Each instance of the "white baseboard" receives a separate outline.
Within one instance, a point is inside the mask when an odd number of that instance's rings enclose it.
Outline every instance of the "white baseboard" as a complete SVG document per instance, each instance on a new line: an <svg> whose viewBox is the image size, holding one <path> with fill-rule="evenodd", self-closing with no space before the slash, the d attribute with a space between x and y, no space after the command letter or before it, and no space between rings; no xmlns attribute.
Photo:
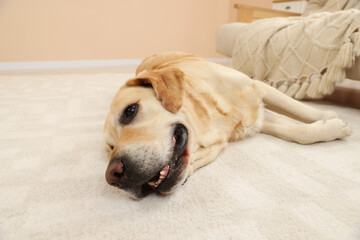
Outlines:
<svg viewBox="0 0 360 240"><path fill-rule="evenodd" d="M32 62L0 62L0 71L24 70L59 69L79 68L96 67L119 66L130 66L139 65L142 60L140 59L125 59L121 60L96 60L74 61L54 61Z"/></svg>
<svg viewBox="0 0 360 240"><path fill-rule="evenodd" d="M0 62L0 71L7 71L24 70L59 69L81 68L96 67L100 67L123 66L136 66L141 63L142 59L122 59L120 60L95 60L73 61L52 61L30 62ZM232 60L225 58L208 58L207 60L212 62L221 63L230 63Z"/></svg>
<svg viewBox="0 0 360 240"><path fill-rule="evenodd" d="M206 58L207 61L217 63L230 63L232 62L231 58Z"/></svg>

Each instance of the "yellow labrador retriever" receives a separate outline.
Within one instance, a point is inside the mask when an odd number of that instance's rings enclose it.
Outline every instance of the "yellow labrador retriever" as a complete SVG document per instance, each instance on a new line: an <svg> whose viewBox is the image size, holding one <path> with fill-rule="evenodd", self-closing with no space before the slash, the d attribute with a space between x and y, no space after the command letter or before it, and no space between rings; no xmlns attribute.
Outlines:
<svg viewBox="0 0 360 240"><path fill-rule="evenodd" d="M141 198L153 192L168 194L172 192L180 185L197 169L213 161L226 146L229 141L241 140L259 132L302 144L308 144L345 138L351 134L351 129L338 116L335 112L318 110L295 100L262 82L251 79L240 72L205 60L194 55L177 52L151 56L145 59L136 71L136 77L127 81L125 85L119 90L112 101L110 111L106 119L104 133L105 140L109 154L109 163L106 173L106 179L109 184L124 190L135 198Z"/></svg>

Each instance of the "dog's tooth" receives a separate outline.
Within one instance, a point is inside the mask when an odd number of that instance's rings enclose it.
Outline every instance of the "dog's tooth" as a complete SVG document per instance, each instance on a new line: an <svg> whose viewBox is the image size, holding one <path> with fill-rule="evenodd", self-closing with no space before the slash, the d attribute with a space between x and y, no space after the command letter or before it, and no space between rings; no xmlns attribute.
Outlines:
<svg viewBox="0 0 360 240"><path fill-rule="evenodd" d="M167 166L162 169L160 173L159 179L157 181L149 182L148 181L148 185L150 185L152 187L157 188L162 182L165 178L169 171L169 167L170 168L168 164Z"/></svg>

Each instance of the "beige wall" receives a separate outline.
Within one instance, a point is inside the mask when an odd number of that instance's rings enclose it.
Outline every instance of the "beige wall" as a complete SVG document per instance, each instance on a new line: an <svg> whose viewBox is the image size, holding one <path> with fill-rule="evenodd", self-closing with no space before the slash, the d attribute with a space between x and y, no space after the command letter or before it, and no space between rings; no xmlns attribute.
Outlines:
<svg viewBox="0 0 360 240"><path fill-rule="evenodd" d="M234 0L82 0L0 0L0 61L42 61L139 58L158 52L177 50L192 52L205 57L222 57L215 52L215 32L217 27L232 20L231 10ZM266 6L271 0L246 0L252 4Z"/></svg>

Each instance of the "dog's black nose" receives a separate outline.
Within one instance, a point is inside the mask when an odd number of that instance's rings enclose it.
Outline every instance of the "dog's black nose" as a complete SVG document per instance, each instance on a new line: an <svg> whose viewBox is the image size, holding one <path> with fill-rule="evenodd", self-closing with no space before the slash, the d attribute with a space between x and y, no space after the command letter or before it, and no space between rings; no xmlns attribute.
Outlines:
<svg viewBox="0 0 360 240"><path fill-rule="evenodd" d="M124 176L124 165L120 158L115 158L117 159L113 159L109 164L105 174L106 178L107 183L113 186L119 187L119 183Z"/></svg>

